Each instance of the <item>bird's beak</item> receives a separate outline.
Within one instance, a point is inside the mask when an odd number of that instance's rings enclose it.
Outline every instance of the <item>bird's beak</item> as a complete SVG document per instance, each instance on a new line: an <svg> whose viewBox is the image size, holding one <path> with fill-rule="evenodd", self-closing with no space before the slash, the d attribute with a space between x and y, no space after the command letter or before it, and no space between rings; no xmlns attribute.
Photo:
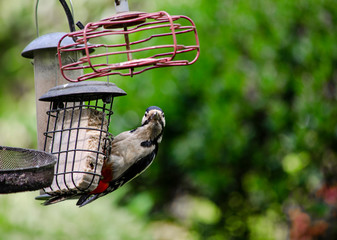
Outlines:
<svg viewBox="0 0 337 240"><path fill-rule="evenodd" d="M151 117L151 119L155 120L159 120L160 118L160 114L159 116L158 112L155 112Z"/></svg>

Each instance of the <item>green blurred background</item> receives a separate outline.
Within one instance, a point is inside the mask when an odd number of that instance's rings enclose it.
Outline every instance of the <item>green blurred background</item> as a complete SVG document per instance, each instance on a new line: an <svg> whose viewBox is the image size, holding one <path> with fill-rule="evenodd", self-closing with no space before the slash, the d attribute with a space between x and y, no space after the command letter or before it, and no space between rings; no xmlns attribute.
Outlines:
<svg viewBox="0 0 337 240"><path fill-rule="evenodd" d="M287 209L291 206L299 206L310 213L311 217L329 219L331 208L314 194L327 180L334 181L334 167L337 157L337 109L336 105L337 63L337 5L335 1L244 0L183 0L177 1L129 0L130 10L150 12L164 10L173 15L186 15L192 18L197 26L201 48L200 59L189 67L175 67L152 70L133 77L117 77L109 79L127 92L128 96L115 99L113 108L115 113L112 119L112 134L137 127L145 110L149 105L159 105L165 112L167 126L157 159L144 174L117 191L81 209L77 208L74 201L63 202L49 207L43 207L34 198L39 192L20 193L0 196L0 239L153 239L157 240L176 239L208 239L212 240L233 239L252 239L256 240L287 239L289 234ZM33 67L30 60L21 57L21 50L36 37L34 18L35 1L12 0L0 2L0 145L30 148L37 148ZM38 13L40 35L52 32L69 32L66 18L59 1L41 1ZM114 14L113 1L95 0L73 0L76 21L84 23L96 21Z"/></svg>

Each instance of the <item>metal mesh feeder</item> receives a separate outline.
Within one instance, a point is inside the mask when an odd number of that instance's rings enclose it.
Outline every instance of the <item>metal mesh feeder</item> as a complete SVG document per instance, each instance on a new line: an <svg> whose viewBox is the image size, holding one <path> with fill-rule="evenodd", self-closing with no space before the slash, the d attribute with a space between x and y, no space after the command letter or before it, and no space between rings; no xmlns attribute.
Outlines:
<svg viewBox="0 0 337 240"><path fill-rule="evenodd" d="M0 146L0 193L10 193L26 191L31 191L40 189L51 185L53 179L54 167L56 160L55 156L41 151L26 149Z"/></svg>
<svg viewBox="0 0 337 240"><path fill-rule="evenodd" d="M105 146L111 135L108 131L109 127L110 119L113 113L112 106L114 97L125 95L127 94L113 83L101 82L89 82L74 83L58 86L51 89L38 100L42 101L46 101L50 102L50 108L47 112L48 120L45 136L44 150L56 156L57 160L52 186L44 189L47 194L54 195L63 193L82 192L92 191L96 188L100 179L102 166L105 158Z"/></svg>
<svg viewBox="0 0 337 240"><path fill-rule="evenodd" d="M58 47L58 54L61 73L68 81L75 82L112 75L131 76L138 74L151 69L172 66L183 66L192 64L199 58L199 42L195 24L190 18L180 15L171 16L167 12L162 11L154 13L130 12L122 12L97 22L88 23L83 30L72 32L65 35L60 39ZM61 58L62 54L68 53L74 51L84 51L84 56L67 64L62 64ZM71 72L79 69L90 70L75 79L70 76ZM66 44L63 42L70 37L74 39L76 43ZM90 52L95 49L94 53Z"/></svg>

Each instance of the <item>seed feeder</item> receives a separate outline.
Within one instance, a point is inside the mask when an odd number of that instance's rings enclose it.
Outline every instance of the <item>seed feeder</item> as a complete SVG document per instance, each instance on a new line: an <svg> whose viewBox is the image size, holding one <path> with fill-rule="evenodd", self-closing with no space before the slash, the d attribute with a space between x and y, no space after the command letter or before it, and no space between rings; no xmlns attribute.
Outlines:
<svg viewBox="0 0 337 240"><path fill-rule="evenodd" d="M109 124L112 113L112 105L114 97L126 95L124 91L112 83L87 81L89 82L67 84L51 88L47 93L40 97L39 101L48 102L50 107L47 113L48 118L44 141L44 151L48 152L57 157L57 163L55 169L54 180L51 186L43 190L50 195L55 195L63 193L80 192L92 191L96 188L100 179L103 162L106 156L105 146L112 136L109 132Z"/></svg>
<svg viewBox="0 0 337 240"><path fill-rule="evenodd" d="M39 37L34 40L22 51L21 55L26 58L33 59L34 71L35 91L36 107L37 129L38 149L43 151L44 142L44 138L43 134L46 128L47 120L46 112L49 108L49 104L37 100L45 93L51 88L60 85L68 83L63 77L59 70L59 60L64 64L71 63L73 59L77 59L81 56L81 52L70 52L63 55L61 59L58 59L57 52L58 41L67 33L61 32L54 33L50 33ZM71 71L71 76L76 77L83 74L82 70ZM64 44L70 44L74 43L73 39L68 37L69 38L64 38Z"/></svg>
<svg viewBox="0 0 337 240"><path fill-rule="evenodd" d="M68 81L75 82L112 75L131 76L138 74L151 69L172 66L183 66L192 64L199 58L199 42L195 24L190 18L180 15L171 16L166 12L162 11L153 13L133 12L129 12L126 0L115 1L117 14L97 22L88 23L82 30L69 33L63 36L60 40L58 46L58 54L61 73ZM77 51L84 51L84 56L70 63L63 63L62 58L64 54ZM85 70L85 73L75 78L71 76L71 71ZM64 43L69 38L74 39L74 43Z"/></svg>

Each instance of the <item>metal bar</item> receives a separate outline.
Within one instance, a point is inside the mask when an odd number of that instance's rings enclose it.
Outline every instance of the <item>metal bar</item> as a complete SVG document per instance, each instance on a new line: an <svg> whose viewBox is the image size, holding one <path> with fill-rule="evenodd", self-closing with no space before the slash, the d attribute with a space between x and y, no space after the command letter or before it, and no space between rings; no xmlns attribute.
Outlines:
<svg viewBox="0 0 337 240"><path fill-rule="evenodd" d="M69 145L71 137L71 132L72 132L71 128L72 128L74 112L75 108L75 102L73 102L73 106L69 109L71 109L71 115L69 129L63 129L63 131L68 131L68 139L66 149L66 154L65 165L64 169L65 168L64 172L66 172L67 163L69 150ZM69 188L67 184L66 183L66 177L64 174L64 181L69 191ZM72 165L72 171L74 167L74 160L73 158ZM67 103L64 110L66 112L68 108L67 107ZM73 180L73 175L72 178Z"/></svg>
<svg viewBox="0 0 337 240"><path fill-rule="evenodd" d="M79 113L78 122L75 141L75 145L74 149L75 149L73 157L72 172L74 171L74 166L76 157L77 147L79 132L81 120L83 106L83 102L80 102L79 105ZM80 190L82 189L79 189L76 185L74 181L73 174L71 175L71 179L73 183L76 188L76 189Z"/></svg>
<svg viewBox="0 0 337 240"><path fill-rule="evenodd" d="M59 1L64 9L65 13L67 17L70 31L72 32L76 30L75 27L74 21L72 13L69 8L65 0L59 0ZM76 41L76 39L73 40Z"/></svg>
<svg viewBox="0 0 337 240"><path fill-rule="evenodd" d="M127 60L130 61L132 60L132 55L130 50L130 46L129 35L127 32L127 26L128 25L124 24L124 37L126 45L126 50ZM133 68L129 68L129 72L131 77L133 76Z"/></svg>
<svg viewBox="0 0 337 240"><path fill-rule="evenodd" d="M127 0L116 0L114 1L115 3L116 12L118 13L121 12L128 12L129 10L128 4Z"/></svg>
<svg viewBox="0 0 337 240"><path fill-rule="evenodd" d="M62 142L63 136L64 130L63 132L64 126L64 124L66 116L66 110L64 109L62 109L63 113L63 117L61 127L60 136L59 147L59 151L58 156L59 154L59 161L61 157ZM66 171L68 156L67 152L66 151L64 162L64 168L63 172L67 172ZM68 190L70 189L67 184L66 180L65 175L63 177L64 183L66 187ZM67 108L67 102L65 102L65 108ZM69 148L69 141L67 144L67 148Z"/></svg>

